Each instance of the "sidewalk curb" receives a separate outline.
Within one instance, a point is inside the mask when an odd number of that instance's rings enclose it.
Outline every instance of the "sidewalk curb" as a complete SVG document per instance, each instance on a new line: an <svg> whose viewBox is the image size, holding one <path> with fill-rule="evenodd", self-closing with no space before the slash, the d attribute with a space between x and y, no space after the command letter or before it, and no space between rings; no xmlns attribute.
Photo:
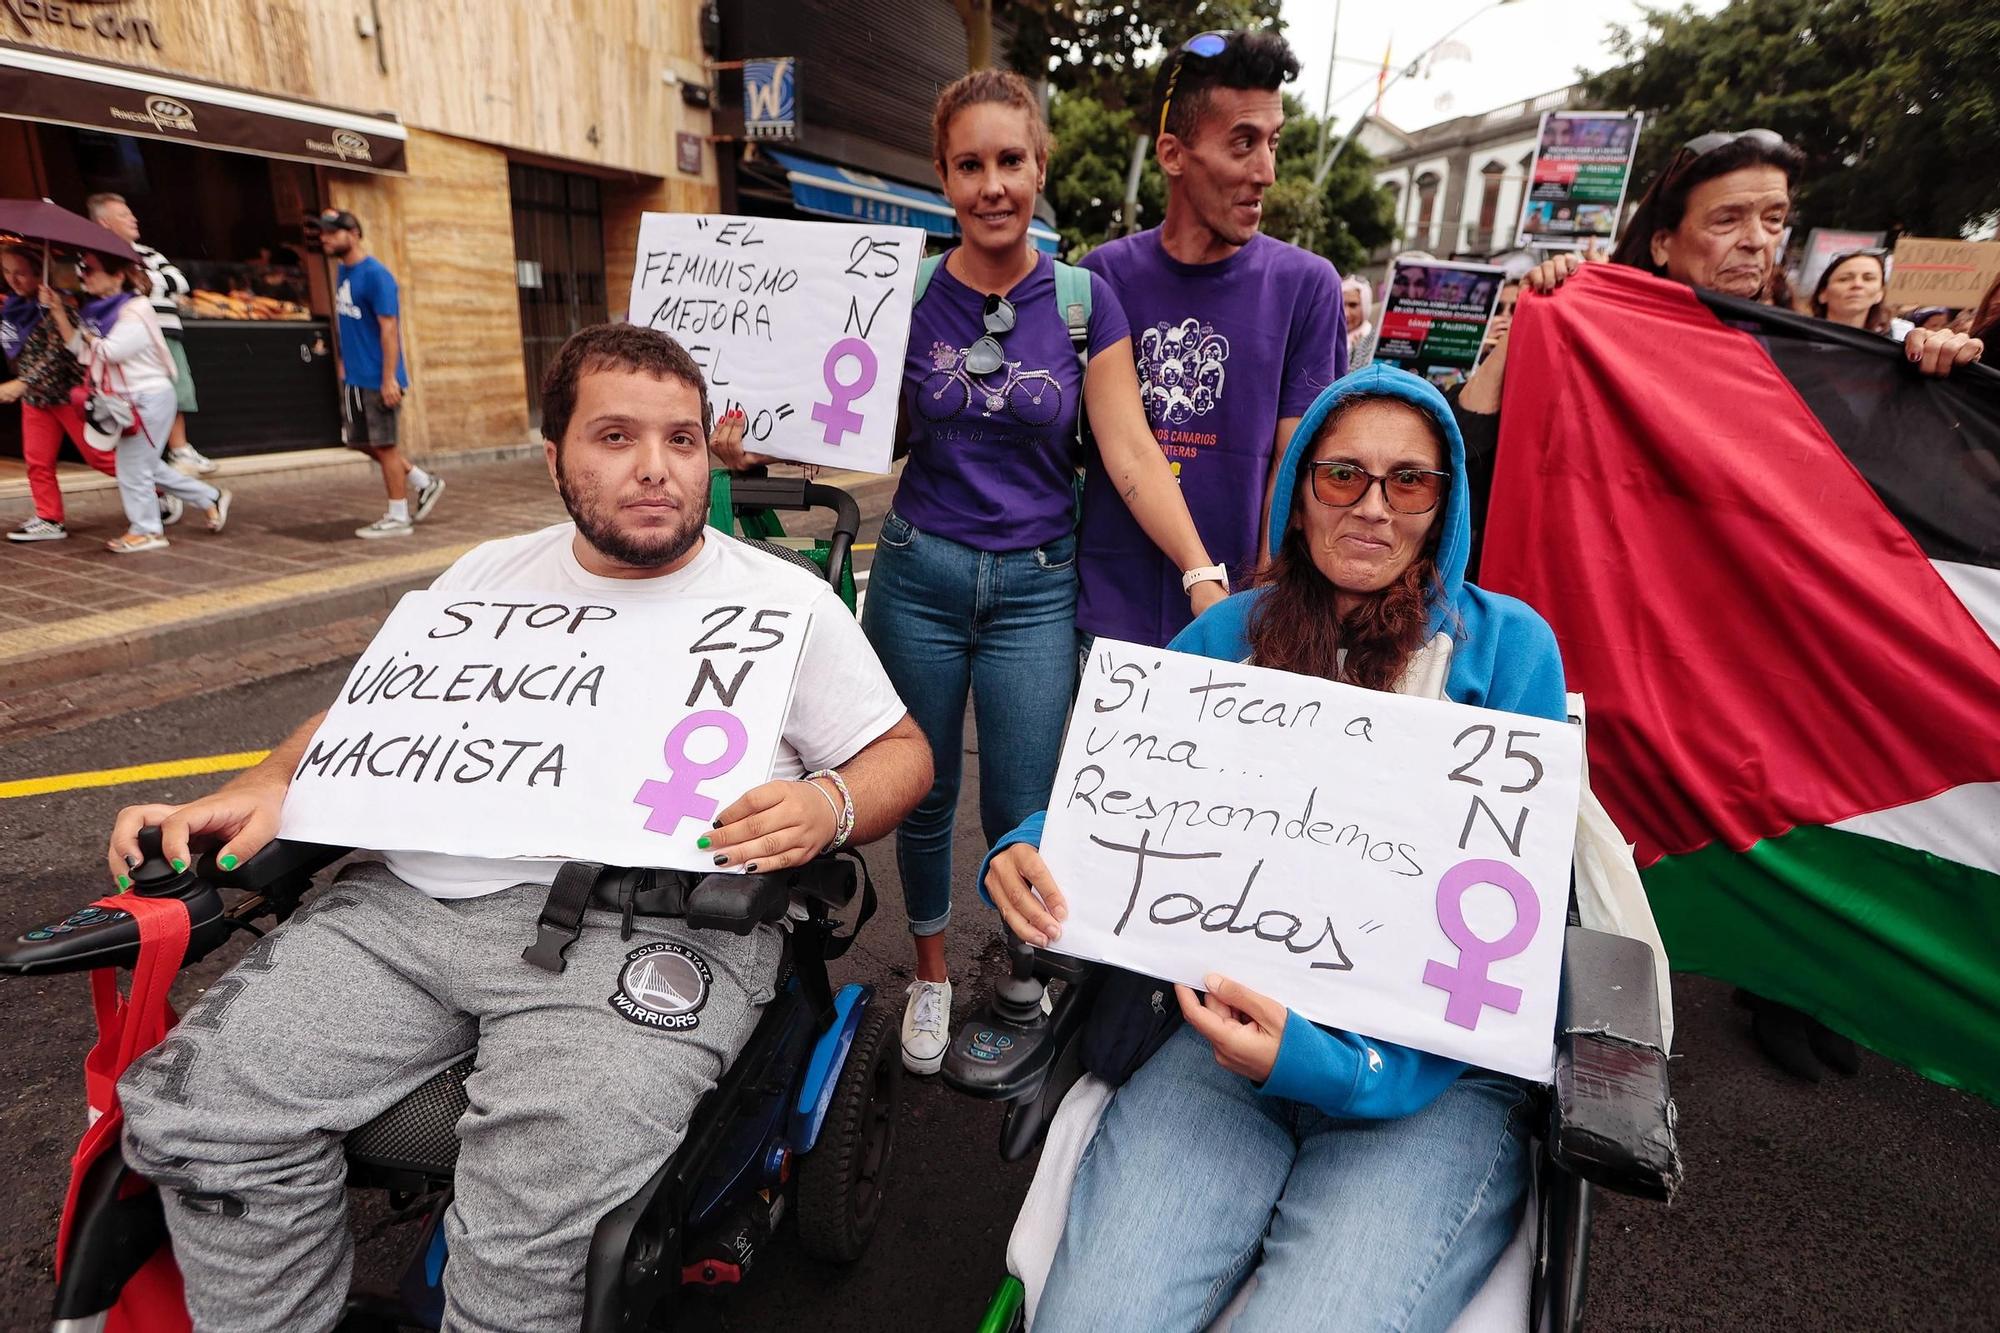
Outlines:
<svg viewBox="0 0 2000 1333"><path fill-rule="evenodd" d="M181 656L238 646L250 639L306 630L357 615L389 611L403 593L425 586L476 542L441 547L359 565L303 573L243 587L184 596L166 602L82 616L68 622L0 633L0 695L131 669Z"/></svg>

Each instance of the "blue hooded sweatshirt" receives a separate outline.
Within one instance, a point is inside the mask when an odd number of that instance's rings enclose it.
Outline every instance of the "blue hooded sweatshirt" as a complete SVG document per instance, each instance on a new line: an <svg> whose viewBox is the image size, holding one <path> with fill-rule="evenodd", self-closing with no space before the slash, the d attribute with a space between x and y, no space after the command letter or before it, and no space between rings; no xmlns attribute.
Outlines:
<svg viewBox="0 0 2000 1333"><path fill-rule="evenodd" d="M1567 720L1563 673L1555 637L1545 622L1523 602L1463 582L1470 548L1470 522L1464 443L1445 399L1427 380L1391 366L1376 363L1346 376L1321 393L1295 430L1277 476L1275 496L1296 497L1299 469L1328 415L1343 401L1362 396L1394 398L1426 412L1446 443L1450 476L1436 556L1442 585L1430 605L1430 633L1449 632L1453 642L1444 696L1454 701L1557 721ZM1425 1107L1467 1068L1465 1064L1341 1030L1323 1028L1293 1013L1288 1016L1276 1062L1262 1089L1266 1094L1309 1104L1334 1117L1387 1119L1409 1115ZM1248 625L1263 588L1232 595L1206 612L1169 644L1172 650L1230 661L1245 661L1250 655ZM993 854L1017 842L1040 844L1044 815L1038 812L993 847ZM1276 552L1291 521L1292 503L1273 504L1269 546ZM978 884L984 897L986 868L982 865Z"/></svg>

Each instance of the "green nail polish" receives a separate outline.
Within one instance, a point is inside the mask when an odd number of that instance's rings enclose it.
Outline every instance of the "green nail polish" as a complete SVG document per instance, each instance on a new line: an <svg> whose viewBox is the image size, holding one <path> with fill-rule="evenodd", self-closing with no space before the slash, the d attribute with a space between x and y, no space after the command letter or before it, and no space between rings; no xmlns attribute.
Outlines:
<svg viewBox="0 0 2000 1333"><path fill-rule="evenodd" d="M218 865L223 871L230 871L236 868L240 861L234 854L225 854L219 858Z"/></svg>
<svg viewBox="0 0 2000 1333"><path fill-rule="evenodd" d="M703 849L707 849L711 844L711 840L709 836L705 834L697 838L697 847Z"/></svg>
<svg viewBox="0 0 2000 1333"><path fill-rule="evenodd" d="M130 877L122 874L117 877L117 882L120 892L130 891L131 883Z"/></svg>
<svg viewBox="0 0 2000 1333"><path fill-rule="evenodd" d="M180 858L173 858L171 861L172 868L177 872L183 872L187 869L187 865L186 861Z"/></svg>

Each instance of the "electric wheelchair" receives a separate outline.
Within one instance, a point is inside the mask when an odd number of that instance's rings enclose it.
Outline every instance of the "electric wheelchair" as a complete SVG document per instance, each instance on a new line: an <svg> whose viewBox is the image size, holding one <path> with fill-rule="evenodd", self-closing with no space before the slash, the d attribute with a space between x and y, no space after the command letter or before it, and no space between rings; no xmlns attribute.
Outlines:
<svg viewBox="0 0 2000 1333"><path fill-rule="evenodd" d="M1582 926L1573 885L1564 948L1553 1083L1542 1092L1528 1207L1513 1239L1451 1333L1577 1333L1582 1328L1594 1191L1598 1188L1669 1203L1682 1180L1654 950L1641 940ZM964 1095L1005 1104L999 1149L1003 1160L1018 1161L1049 1140L1006 1251L1009 1271L989 1304L979 1333L1024 1333L1060 1238L1075 1171L1112 1090L1083 1067L1083 1034L1092 1006L1112 975L1104 966L1038 950L1006 931L1010 967L983 1008L958 1028L941 1070L946 1084ZM1254 1274L1210 1326L1210 1333L1222 1333L1255 1282ZM1169 1011L1178 1004L1171 986L1160 983L1152 1003Z"/></svg>
<svg viewBox="0 0 2000 1333"><path fill-rule="evenodd" d="M737 1284L789 1211L806 1254L835 1263L857 1260L876 1226L893 1151L901 1076L896 1005L879 1003L871 986L831 987L826 963L841 956L875 909L875 891L864 860L852 850L787 871L755 876L619 870L572 863L605 892L668 906L692 928L748 934L762 924L789 921L776 991L737 1058L695 1108L680 1146L630 1199L612 1201L595 1229L586 1266L585 1333L671 1328L690 1293ZM386 1191L393 1207L422 1221L395 1291L355 1293L340 1326L347 1333L438 1327L443 1313L442 1275L448 1259L441 1224L448 1206L472 1052L344 1140L350 1187ZM183 968L213 952L238 930L260 936L303 906L318 874L346 856L348 849L279 840L228 872L208 852L180 871L163 858L157 828L141 833L142 863L131 871L135 896L178 899L187 909L190 931ZM91 1164L77 1191L51 1317L60 1333L100 1330L124 1286L169 1241L161 1199L113 1148ZM96 904L0 944L0 978L131 967L139 960L139 926L132 913ZM768 480L715 516L718 528L756 509L832 507L837 517L832 538L807 551L753 540L753 544L827 579L838 592L853 588L846 561L860 521L853 499L837 489L786 477ZM540 946L549 942L549 913L544 908ZM852 925L841 931L838 918L852 905Z"/></svg>

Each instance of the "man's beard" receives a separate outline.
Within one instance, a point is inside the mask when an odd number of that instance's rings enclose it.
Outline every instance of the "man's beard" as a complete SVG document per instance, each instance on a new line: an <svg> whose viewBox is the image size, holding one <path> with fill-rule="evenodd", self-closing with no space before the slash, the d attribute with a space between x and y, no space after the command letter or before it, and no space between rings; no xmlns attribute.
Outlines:
<svg viewBox="0 0 2000 1333"><path fill-rule="evenodd" d="M597 490L580 493L573 489L558 456L556 476L559 493L580 534L592 548L611 561L633 568L651 569L669 565L682 558L699 540L708 515L707 495L694 504L686 504L678 511L679 521L673 528L653 530L642 536L622 533L614 523L616 506L603 504Z"/></svg>

